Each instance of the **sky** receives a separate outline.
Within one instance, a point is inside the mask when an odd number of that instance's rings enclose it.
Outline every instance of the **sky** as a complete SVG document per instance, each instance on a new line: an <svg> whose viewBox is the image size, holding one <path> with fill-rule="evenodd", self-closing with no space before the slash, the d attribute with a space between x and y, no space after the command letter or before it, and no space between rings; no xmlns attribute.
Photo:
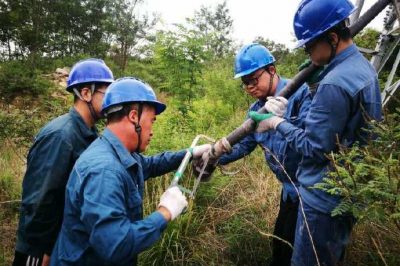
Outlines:
<svg viewBox="0 0 400 266"><path fill-rule="evenodd" d="M258 35L269 39L277 43L284 43L288 48L293 48L295 41L293 30L293 17L300 0L226 0L228 9L233 20L233 32L232 37L240 44L245 44L253 41ZM214 10L217 5L224 0L145 0L141 7L142 11L149 14L154 13L158 13L162 19L162 24L158 25L159 28L170 28L173 23L184 23L186 17L192 17L195 11L200 9L203 6L210 7ZM367 26L381 31L383 23L384 12L380 12L382 13ZM362 9L361 14L377 1L378 0L364 0L364 5ZM350 0L355 4L358 0Z"/></svg>

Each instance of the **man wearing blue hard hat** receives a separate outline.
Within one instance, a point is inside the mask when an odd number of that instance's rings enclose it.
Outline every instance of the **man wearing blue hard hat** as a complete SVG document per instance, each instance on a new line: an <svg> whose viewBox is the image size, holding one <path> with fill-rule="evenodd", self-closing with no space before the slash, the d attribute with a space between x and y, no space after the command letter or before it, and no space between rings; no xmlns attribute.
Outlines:
<svg viewBox="0 0 400 266"><path fill-rule="evenodd" d="M315 188L316 184L322 182L324 178L329 178L329 172L333 169L328 154L339 151L339 147L350 147L355 143L365 144L370 137L366 129L370 119L381 120L381 99L377 74L371 65L358 50L352 40L348 26L348 18L356 9L349 0L304 0L300 3L294 18L294 30L298 40L297 47L303 47L315 65L325 67L305 121L305 129L300 128L289 120L275 116L261 121L257 130L276 130L283 135L291 148L302 154L302 159L297 174L300 185L300 192L303 208L299 208L292 261L292 265L336 265L343 260L345 248L349 241L350 235L355 219L349 215L331 215L332 210L340 204L340 197Z"/></svg>
<svg viewBox="0 0 400 266"><path fill-rule="evenodd" d="M77 161L71 173L66 190L65 208L63 224L51 258L51 265L136 265L138 254L156 242L160 237L168 222L176 218L184 209L187 205L186 198L177 186L168 188L161 197L157 210L143 219L143 204L144 182L150 178L164 174L177 169L186 154L186 150L175 152L166 152L153 156L145 156L141 154L149 144L153 134L152 128L157 116L165 110L166 106L157 100L155 93L149 85L135 78L121 78L110 85L104 97L102 110L107 120L107 126L102 135L90 145ZM193 148L193 158L196 158L208 149L209 145L202 145Z"/></svg>
<svg viewBox="0 0 400 266"><path fill-rule="evenodd" d="M56 118L43 127L35 138L34 142L28 153L26 172L23 181L22 202L20 210L20 218L17 233L17 239L15 255L13 265L48 265L50 256L62 223L65 188L69 175L75 162L79 156L97 136L95 125L96 121L101 117L101 104L106 88L114 79L111 71L101 59L87 59L79 62L73 66L67 81L67 91L74 93L74 104L68 113Z"/></svg>
<svg viewBox="0 0 400 266"><path fill-rule="evenodd" d="M296 170L302 156L294 150L287 146L286 139L278 132L274 132L270 131L265 133L253 133L247 136L237 144L232 147L232 151L228 154L222 156L219 160L218 164L225 165L244 157L249 154L259 145L264 151L266 161L270 168L282 184L282 190L280 200L280 207L274 230L274 234L277 238L273 239L271 265L290 265L290 260L292 253L292 248L287 243L293 244L297 217L298 197L295 187L299 185L296 176ZM275 58L266 47L256 43L247 45L243 46L237 54L235 61L235 78L241 78L243 90L257 100L251 105L249 112L257 111L264 106L270 111L281 117L284 117L301 128L303 128L306 115L308 111L308 107L311 102L311 96L307 86L303 86L291 97L287 101L285 98L277 96L289 81L278 75L274 64ZM280 110L286 107L286 111ZM269 100L266 106L267 99Z"/></svg>

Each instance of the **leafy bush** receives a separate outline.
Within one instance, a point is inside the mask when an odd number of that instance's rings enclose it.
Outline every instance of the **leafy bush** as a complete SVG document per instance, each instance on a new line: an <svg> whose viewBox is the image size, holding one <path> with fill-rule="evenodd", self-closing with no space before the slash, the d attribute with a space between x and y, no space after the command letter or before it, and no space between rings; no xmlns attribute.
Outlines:
<svg viewBox="0 0 400 266"><path fill-rule="evenodd" d="M42 76L42 73L38 70L31 68L27 62L23 61L11 61L3 63L0 67L0 92L3 97L10 99L17 95L32 95L36 96L39 95L44 94L53 86L52 83Z"/></svg>
<svg viewBox="0 0 400 266"><path fill-rule="evenodd" d="M400 108L394 114L386 114L384 123L372 123L372 132L378 136L375 140L370 141L369 145L361 147L356 145L348 149L341 149L338 154L332 154L331 158L335 171L331 172L329 178L325 178L323 183L317 184L317 187L329 193L339 195L343 197L342 202L333 210L332 215L339 215L345 213L350 213L360 220L375 221L383 222L392 221L400 232L400 196L399 198L400 187Z"/></svg>
<svg viewBox="0 0 400 266"><path fill-rule="evenodd" d="M40 118L36 114L35 110L20 110L13 108L14 109L2 110L0 112L0 140L4 141L6 139L12 140L22 146L27 147L31 145L34 136L37 132L41 124Z"/></svg>

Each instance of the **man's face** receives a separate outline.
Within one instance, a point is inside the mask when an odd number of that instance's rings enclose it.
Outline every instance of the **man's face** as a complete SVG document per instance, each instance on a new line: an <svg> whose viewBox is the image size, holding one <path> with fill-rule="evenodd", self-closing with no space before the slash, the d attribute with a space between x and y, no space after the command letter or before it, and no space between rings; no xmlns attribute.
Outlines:
<svg viewBox="0 0 400 266"><path fill-rule="evenodd" d="M262 100L266 100L264 99L269 96L273 96L275 92L274 92L272 88L270 88L270 82L271 78L273 78L271 74L267 72L264 68L262 68L248 75L242 77L243 88L245 89L248 94L254 98L255 98Z"/></svg>
<svg viewBox="0 0 400 266"><path fill-rule="evenodd" d="M97 87L92 96L92 104L97 116L98 117L103 118L103 116L101 112L101 109L104 95L108 85L102 85L98 87Z"/></svg>
<svg viewBox="0 0 400 266"><path fill-rule="evenodd" d="M153 135L153 131L152 129L153 125L156 120L156 112L154 107L152 106L144 105L142 113L140 120L141 130L141 143L139 149L142 152L144 152L149 144Z"/></svg>
<svg viewBox="0 0 400 266"><path fill-rule="evenodd" d="M329 61L331 54L331 47L326 39L315 39L317 40L312 40L305 45L305 52L309 55L311 60L315 65L320 66L326 65Z"/></svg>

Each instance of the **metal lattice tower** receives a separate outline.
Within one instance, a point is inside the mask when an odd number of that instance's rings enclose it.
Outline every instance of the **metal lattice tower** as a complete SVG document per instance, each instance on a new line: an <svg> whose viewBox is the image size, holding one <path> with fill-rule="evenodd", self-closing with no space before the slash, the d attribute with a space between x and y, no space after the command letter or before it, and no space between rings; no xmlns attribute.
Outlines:
<svg viewBox="0 0 400 266"><path fill-rule="evenodd" d="M388 61L389 58L397 51L397 55L392 67L384 88L382 92L382 102L384 107L387 107L397 94L397 100L400 101L400 79L395 81L395 75L400 63L400 49L398 49L400 42L400 0L393 0L391 4L388 7L384 21L384 26L377 44L374 50L371 50L360 48L360 51L372 55L371 63L379 74ZM364 0L357 0L356 5L360 8L351 16L351 23L357 20L360 14L360 12L364 3Z"/></svg>

